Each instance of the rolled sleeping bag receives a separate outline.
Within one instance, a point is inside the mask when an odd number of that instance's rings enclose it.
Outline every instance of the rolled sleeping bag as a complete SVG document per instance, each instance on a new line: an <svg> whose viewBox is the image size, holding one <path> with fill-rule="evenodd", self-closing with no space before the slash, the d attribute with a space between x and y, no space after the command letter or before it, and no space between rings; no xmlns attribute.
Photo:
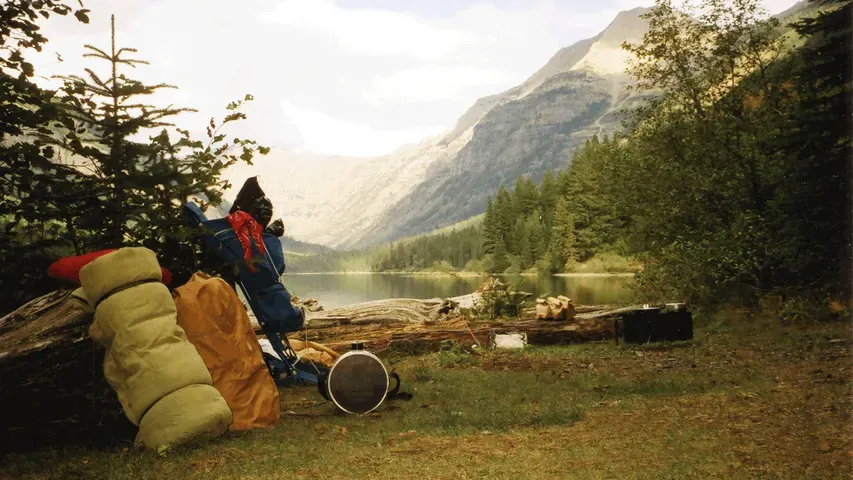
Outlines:
<svg viewBox="0 0 853 480"><path fill-rule="evenodd" d="M211 377L199 354L178 325L175 304L167 287L161 283L161 272L154 252L145 248L123 248L90 262L80 272L80 279L91 307L95 312L90 335L105 347L104 374L115 391L129 420L141 427L136 442L153 450L225 433L233 418L226 402L213 386Z"/></svg>

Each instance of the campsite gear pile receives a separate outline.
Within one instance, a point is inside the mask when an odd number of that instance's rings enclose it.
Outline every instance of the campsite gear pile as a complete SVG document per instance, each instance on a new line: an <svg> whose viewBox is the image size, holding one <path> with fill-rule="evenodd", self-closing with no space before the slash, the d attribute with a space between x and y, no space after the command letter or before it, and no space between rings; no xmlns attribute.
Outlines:
<svg viewBox="0 0 853 480"><path fill-rule="evenodd" d="M388 373L381 361L359 348L339 357L327 367L328 362L316 362L305 353L298 354L286 334L302 329L305 321L304 308L295 309L290 294L280 280L286 268L281 242L276 235L283 232L283 227L270 229L280 221L269 223L272 216L271 204L260 187L256 176L245 181L226 219L209 219L194 202L185 203L185 213L191 225L198 227L207 249L223 262L223 275L236 270L234 282L244 295L266 338L263 357L271 374L276 381L283 383L316 385L323 396L347 413L366 413L378 407L386 397L398 395L399 375ZM379 398L365 394L383 389L383 395ZM388 389L391 377L396 380L396 385L389 394ZM360 399L349 404L350 397ZM330 382L332 372L337 372Z"/></svg>
<svg viewBox="0 0 853 480"><path fill-rule="evenodd" d="M316 385L322 395L345 413L362 414L375 410L387 398L398 394L399 376L389 372L376 356L364 351L360 344L343 356L315 342L290 341L285 334L302 329L305 319L304 308L295 308L280 278L285 266L280 236L285 232L281 219L271 223L272 206L253 177L246 182L227 218L208 220L194 202L184 206L190 223L203 229L201 235L210 251L223 261L223 278L197 273L185 284L169 293L170 273L159 265L154 251L144 248L125 248L99 251L58 260L49 268L49 275L81 286L72 293L72 300L95 317L88 334L105 348L104 375L116 393L127 418L139 428L135 444L155 450L218 436L225 432L272 426L280 420L278 381ZM247 310L234 289L235 283L242 290L266 337L260 341L253 330ZM390 378L396 379L396 387L389 392Z"/></svg>
<svg viewBox="0 0 853 480"><path fill-rule="evenodd" d="M154 252L144 248L124 248L94 259L80 270L80 278L87 302L94 311L94 321L89 330L90 336L106 348L103 368L106 379L114 390L129 420L140 427L135 444L156 449L217 436L225 432L232 421L232 412L221 394L213 385L211 376L195 346L189 342L184 331L177 323L177 309L167 287L162 282L162 274Z"/></svg>

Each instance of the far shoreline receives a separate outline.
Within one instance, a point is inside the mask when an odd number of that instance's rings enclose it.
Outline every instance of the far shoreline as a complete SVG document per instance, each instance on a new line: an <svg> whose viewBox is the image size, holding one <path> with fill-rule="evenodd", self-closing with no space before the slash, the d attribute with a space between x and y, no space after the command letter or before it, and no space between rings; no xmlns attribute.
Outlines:
<svg viewBox="0 0 853 480"><path fill-rule="evenodd" d="M409 276L440 276L451 277L455 276L464 277L514 276L533 277L540 276L535 273L501 274L493 274L470 272L436 272L426 271L404 272L384 272L362 271L333 271L331 272L285 272L285 276L289 275L296 276L339 275L386 275ZM558 277L574 277L578 278L589 277L632 277L637 274L630 272L602 272L600 273L564 273L552 274L549 276Z"/></svg>

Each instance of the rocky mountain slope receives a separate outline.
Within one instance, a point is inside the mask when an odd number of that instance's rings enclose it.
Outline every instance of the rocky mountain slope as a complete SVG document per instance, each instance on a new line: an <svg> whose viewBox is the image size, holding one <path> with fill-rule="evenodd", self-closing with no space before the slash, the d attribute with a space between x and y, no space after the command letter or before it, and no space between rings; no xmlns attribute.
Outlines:
<svg viewBox="0 0 853 480"><path fill-rule="evenodd" d="M364 159L322 156L276 150L266 157L255 161L255 167L243 166L232 168L227 175L235 186L229 194L234 195L246 177L259 174L261 184L275 203L276 215L284 218L289 234L296 239L338 247L357 247L389 241L442 227L483 212L488 198L502 185L511 185L520 174L530 175L537 181L546 171L568 166L573 151L594 135L610 134L620 128L619 110L637 99L628 94L626 87L632 81L624 72L628 55L620 49L623 41L639 42L648 25L640 16L646 9L640 8L620 13L603 33L558 51L549 62L522 84L505 92L478 100L459 120L454 129L443 136L429 139L381 157Z"/></svg>

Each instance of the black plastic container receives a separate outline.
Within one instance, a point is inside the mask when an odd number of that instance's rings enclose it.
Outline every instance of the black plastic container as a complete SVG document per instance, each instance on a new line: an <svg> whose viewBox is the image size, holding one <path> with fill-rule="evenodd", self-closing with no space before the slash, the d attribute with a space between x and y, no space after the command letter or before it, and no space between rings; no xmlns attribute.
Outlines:
<svg viewBox="0 0 853 480"><path fill-rule="evenodd" d="M622 315L621 330L624 342L637 344L667 341L676 341L691 340L693 336L692 313L679 304L668 304L665 309L656 307L639 309L627 312Z"/></svg>

